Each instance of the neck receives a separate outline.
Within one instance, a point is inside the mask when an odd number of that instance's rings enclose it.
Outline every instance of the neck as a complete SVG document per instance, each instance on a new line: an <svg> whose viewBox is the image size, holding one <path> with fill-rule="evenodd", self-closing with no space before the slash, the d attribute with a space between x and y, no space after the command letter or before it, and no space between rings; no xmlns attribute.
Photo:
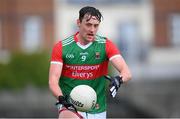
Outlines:
<svg viewBox="0 0 180 119"><path fill-rule="evenodd" d="M77 38L79 43L82 45L86 45L91 42L85 40L80 34L77 34Z"/></svg>

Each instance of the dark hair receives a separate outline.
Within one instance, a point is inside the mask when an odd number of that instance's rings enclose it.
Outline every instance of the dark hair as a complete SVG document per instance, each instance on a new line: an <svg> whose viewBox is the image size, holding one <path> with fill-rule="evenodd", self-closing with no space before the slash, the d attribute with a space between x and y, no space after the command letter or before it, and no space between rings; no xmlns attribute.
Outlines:
<svg viewBox="0 0 180 119"><path fill-rule="evenodd" d="M90 15L90 18L87 20L90 20L92 16L95 16L100 23L102 18L103 17L101 13L98 9L97 9L93 7L87 6L82 8L81 8L79 12L79 19L81 23L82 21L82 20L86 14Z"/></svg>

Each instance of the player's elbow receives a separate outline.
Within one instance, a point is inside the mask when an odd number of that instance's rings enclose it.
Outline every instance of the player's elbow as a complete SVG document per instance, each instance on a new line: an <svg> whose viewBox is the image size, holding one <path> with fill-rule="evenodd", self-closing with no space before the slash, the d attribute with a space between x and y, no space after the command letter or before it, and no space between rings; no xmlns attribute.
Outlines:
<svg viewBox="0 0 180 119"><path fill-rule="evenodd" d="M50 77L48 84L49 82L49 88L51 91L56 84L56 82L51 78Z"/></svg>
<svg viewBox="0 0 180 119"><path fill-rule="evenodd" d="M49 83L48 81L49 85L49 88L53 88L54 86L59 85L59 76L57 75L51 75L50 73L49 78Z"/></svg>
<svg viewBox="0 0 180 119"><path fill-rule="evenodd" d="M49 81L49 89L52 90L53 84L53 83L50 79Z"/></svg>

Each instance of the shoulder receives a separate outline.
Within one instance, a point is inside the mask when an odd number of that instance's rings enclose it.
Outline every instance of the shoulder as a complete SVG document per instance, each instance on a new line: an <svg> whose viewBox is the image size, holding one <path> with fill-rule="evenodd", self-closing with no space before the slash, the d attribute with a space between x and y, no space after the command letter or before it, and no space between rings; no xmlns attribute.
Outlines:
<svg viewBox="0 0 180 119"><path fill-rule="evenodd" d="M96 35L96 40L94 41L97 41L99 43L105 43L109 45L110 43L110 45L114 44L111 40L106 37L98 35Z"/></svg>
<svg viewBox="0 0 180 119"><path fill-rule="evenodd" d="M95 41L99 43L106 43L107 38L103 36L97 35L96 36L96 40Z"/></svg>
<svg viewBox="0 0 180 119"><path fill-rule="evenodd" d="M57 43L55 43L53 48L56 49L58 49L62 47L62 41L59 40Z"/></svg>
<svg viewBox="0 0 180 119"><path fill-rule="evenodd" d="M62 48L62 47L67 45L73 42L74 41L74 37L73 36L69 36L69 37L62 40L60 40L56 43L55 43L53 48L57 49Z"/></svg>
<svg viewBox="0 0 180 119"><path fill-rule="evenodd" d="M62 40L62 46L65 46L71 44L73 41L74 43L74 35L73 35L71 36L70 36Z"/></svg>

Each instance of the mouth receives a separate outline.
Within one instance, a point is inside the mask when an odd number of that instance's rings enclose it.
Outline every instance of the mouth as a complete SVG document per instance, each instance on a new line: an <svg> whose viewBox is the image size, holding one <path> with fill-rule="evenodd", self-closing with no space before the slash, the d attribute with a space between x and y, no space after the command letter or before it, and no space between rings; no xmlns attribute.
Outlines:
<svg viewBox="0 0 180 119"><path fill-rule="evenodd" d="M93 37L95 35L90 33L86 35L89 35L87 36Z"/></svg>

